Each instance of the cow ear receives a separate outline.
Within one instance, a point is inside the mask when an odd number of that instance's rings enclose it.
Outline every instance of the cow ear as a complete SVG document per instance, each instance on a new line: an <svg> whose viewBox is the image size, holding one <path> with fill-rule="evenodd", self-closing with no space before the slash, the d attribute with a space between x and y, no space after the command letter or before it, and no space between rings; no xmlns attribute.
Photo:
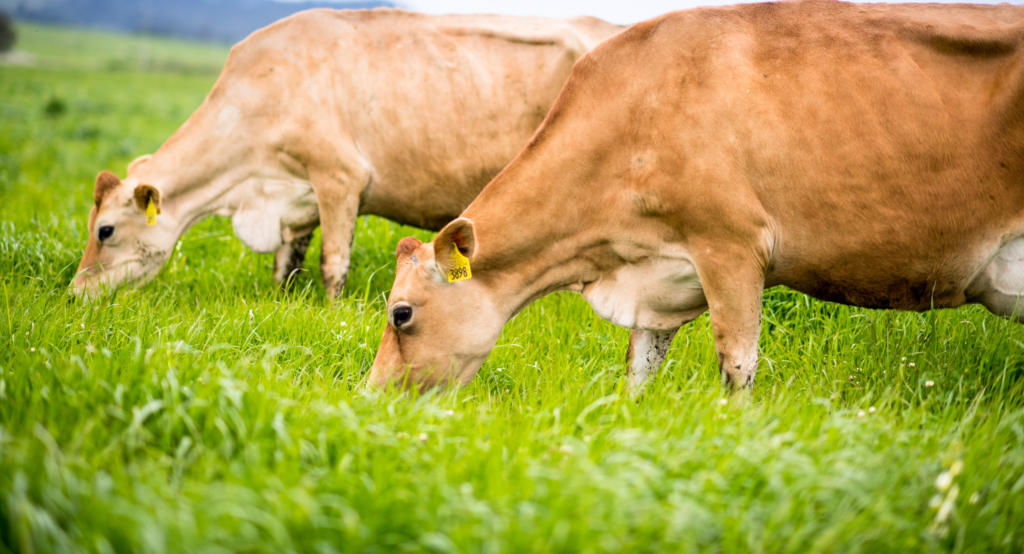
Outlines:
<svg viewBox="0 0 1024 554"><path fill-rule="evenodd" d="M396 250L396 259L401 259L410 255L423 243L420 240L414 237L405 237L399 241Z"/></svg>
<svg viewBox="0 0 1024 554"><path fill-rule="evenodd" d="M134 191L134 201L137 208L141 211L146 212L149 208L150 202L152 202L156 214L161 214L161 195L158 189L152 185L144 184L139 184Z"/></svg>
<svg viewBox="0 0 1024 554"><path fill-rule="evenodd" d="M146 154L138 157L129 164L127 168L127 174L130 175L136 167L149 160L153 156L150 154Z"/></svg>
<svg viewBox="0 0 1024 554"><path fill-rule="evenodd" d="M451 255L453 246L458 250L461 255L471 261L474 257L476 245L475 229L472 220L464 217L460 217L447 224L438 234L433 241L436 264L446 273L454 268L459 259Z"/></svg>
<svg viewBox="0 0 1024 554"><path fill-rule="evenodd" d="M117 187L121 181L116 175L109 171L104 170L97 175L94 188L94 201L96 206L100 205L103 199L109 192Z"/></svg>

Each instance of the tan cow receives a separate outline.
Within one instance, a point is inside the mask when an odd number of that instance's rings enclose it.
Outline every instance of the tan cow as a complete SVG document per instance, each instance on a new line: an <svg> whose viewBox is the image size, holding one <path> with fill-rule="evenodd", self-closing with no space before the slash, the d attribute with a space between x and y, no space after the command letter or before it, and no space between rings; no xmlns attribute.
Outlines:
<svg viewBox="0 0 1024 554"><path fill-rule="evenodd" d="M316 10L300 13L259 30L233 48L222 73L204 103L152 157L142 157L131 165L124 180L102 171L96 179L88 243L72 288L80 294L94 294L101 288L148 280L160 270L182 233L201 218L214 214L231 217L236 235L255 252L275 252L275 280L282 281L301 265L311 233L319 223L322 228L322 275L329 297L340 293L348 268L351 241L357 213L377 214L402 223L436 229L455 217L528 140L553 101L577 57L620 28L595 18L555 19L493 16L430 16L394 10L350 11Z"/></svg>
<svg viewBox="0 0 1024 554"><path fill-rule="evenodd" d="M869 307L920 310L979 302L1002 316L1015 316L1024 290L1024 6L879 5L809 2L749 5L679 12L641 23L601 44L577 63L549 114L529 144L431 244L405 238L398 245L396 278L388 303L388 320L369 380L375 385L406 378L419 386L470 380L492 348L505 322L536 298L561 288L581 292L598 315L634 330L631 381L638 389L659 365L677 328L709 309L722 375L733 385L751 384L757 365L763 288L784 284L822 299Z"/></svg>

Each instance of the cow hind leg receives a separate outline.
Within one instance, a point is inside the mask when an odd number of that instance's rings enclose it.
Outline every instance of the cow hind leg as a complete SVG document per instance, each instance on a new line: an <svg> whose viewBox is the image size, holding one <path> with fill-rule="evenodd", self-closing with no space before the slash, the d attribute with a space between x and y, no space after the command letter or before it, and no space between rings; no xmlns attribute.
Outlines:
<svg viewBox="0 0 1024 554"><path fill-rule="evenodd" d="M647 384L653 377L664 361L672 341L678 330L658 331L637 329L631 331L627 356L629 366L627 375L629 389L631 396L636 397L642 393Z"/></svg>
<svg viewBox="0 0 1024 554"><path fill-rule="evenodd" d="M311 238L312 234L307 234L295 238L281 245L275 253L274 264L274 278L275 282L281 285L282 289L287 289L294 277L302 268L305 257Z"/></svg>
<svg viewBox="0 0 1024 554"><path fill-rule="evenodd" d="M995 314L1024 323L1024 238L1018 237L1003 245L969 289L971 300L981 303Z"/></svg>

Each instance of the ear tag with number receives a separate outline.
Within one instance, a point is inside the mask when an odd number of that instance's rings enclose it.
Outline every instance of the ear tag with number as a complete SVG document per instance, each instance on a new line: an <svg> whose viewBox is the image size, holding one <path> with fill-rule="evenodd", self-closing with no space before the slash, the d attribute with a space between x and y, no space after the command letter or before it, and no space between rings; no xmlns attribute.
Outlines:
<svg viewBox="0 0 1024 554"><path fill-rule="evenodd" d="M153 197L149 197L146 209L146 222L148 226L152 226L156 225L156 217L159 212L158 211L152 198Z"/></svg>
<svg viewBox="0 0 1024 554"><path fill-rule="evenodd" d="M451 255L452 267L447 270L447 278L448 282L453 282L470 279L472 277L469 259L461 253L456 245L452 243L452 253Z"/></svg>

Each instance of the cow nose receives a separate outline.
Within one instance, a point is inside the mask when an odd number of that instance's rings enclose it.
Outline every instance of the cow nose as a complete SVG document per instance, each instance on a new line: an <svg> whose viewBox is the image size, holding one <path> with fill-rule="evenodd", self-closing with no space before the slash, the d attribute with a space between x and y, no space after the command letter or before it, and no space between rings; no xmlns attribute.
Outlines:
<svg viewBox="0 0 1024 554"><path fill-rule="evenodd" d="M86 287L81 273L73 278L67 288L67 295L69 303L74 301L86 294Z"/></svg>
<svg viewBox="0 0 1024 554"><path fill-rule="evenodd" d="M396 329L392 325L385 327L382 336L380 346L375 356L367 381L369 386L379 389L387 388L388 384L394 381L397 375L401 373L403 362L398 342Z"/></svg>

